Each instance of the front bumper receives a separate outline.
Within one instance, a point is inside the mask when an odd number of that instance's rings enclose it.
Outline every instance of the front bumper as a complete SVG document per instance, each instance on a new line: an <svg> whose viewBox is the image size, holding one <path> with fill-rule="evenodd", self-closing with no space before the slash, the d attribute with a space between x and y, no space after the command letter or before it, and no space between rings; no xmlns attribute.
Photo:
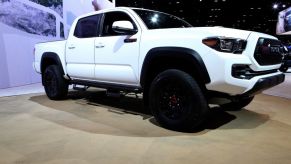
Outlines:
<svg viewBox="0 0 291 164"><path fill-rule="evenodd" d="M232 55L216 54L217 58L215 59L216 63L209 64L208 71L210 75L211 79L211 83L207 84L206 87L209 91L214 91L218 92L225 93L232 96L242 95L252 90L259 83L261 83L262 79L268 79L274 77L278 77L285 76L280 72L276 70L279 69L280 65L276 65L268 66L269 69L263 70L255 69L251 68L253 65L249 57L245 55L236 55L238 56ZM234 70L236 65L242 65L249 66L252 71L245 71L249 74L243 72L237 75L245 75L246 78L241 78L237 76ZM267 87L261 87L260 91L276 85L276 83ZM282 82L281 80L278 84ZM256 92L252 93L253 94Z"/></svg>
<svg viewBox="0 0 291 164"><path fill-rule="evenodd" d="M262 78L261 78L257 81L252 89L243 94L244 95L248 96L252 96L257 94L267 89L277 85L283 82L284 82L285 78L285 76L282 72L282 74L280 74L273 76Z"/></svg>
<svg viewBox="0 0 291 164"><path fill-rule="evenodd" d="M250 92L257 84L262 79L267 79L274 76L281 76L282 73L277 70L281 67L281 63L277 61L273 63L268 58L267 64L260 65L254 57L254 54L257 47L257 44L260 38L271 38L269 40L276 39L270 36L253 32L247 40L248 44L245 50L242 54L238 55L237 54L223 53L215 51L211 51L207 54L211 54L211 56L204 60L210 60L206 63L209 74L211 78L211 83L207 84L206 87L209 91L214 91L218 92L225 93L231 96L236 96L243 95ZM260 90L267 89L268 87L262 87ZM282 59L279 53L278 58ZM276 52L275 50L269 52ZM241 68L236 66L243 66ZM261 62L265 62L263 59ZM275 86L275 84L269 87ZM255 94L256 92L252 93Z"/></svg>

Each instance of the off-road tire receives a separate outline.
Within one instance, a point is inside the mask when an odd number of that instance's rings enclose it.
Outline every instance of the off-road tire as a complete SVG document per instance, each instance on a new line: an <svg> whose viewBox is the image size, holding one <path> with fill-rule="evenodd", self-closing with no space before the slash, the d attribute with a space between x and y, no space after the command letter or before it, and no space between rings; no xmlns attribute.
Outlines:
<svg viewBox="0 0 291 164"><path fill-rule="evenodd" d="M65 80L58 66L54 65L49 65L45 70L42 76L43 80L43 83L46 94L50 99L55 100L59 100L63 99L67 96L68 90L68 83L66 79Z"/></svg>
<svg viewBox="0 0 291 164"><path fill-rule="evenodd" d="M168 69L158 74L156 78L152 81L149 93L149 106L154 116L157 121L161 126L172 130L181 131L189 131L193 130L199 126L205 119L209 109L207 102L202 91L196 81L190 75L185 72L179 70L173 69Z"/></svg>
<svg viewBox="0 0 291 164"><path fill-rule="evenodd" d="M279 70L282 72L288 72L286 71L290 68L286 66L281 66Z"/></svg>

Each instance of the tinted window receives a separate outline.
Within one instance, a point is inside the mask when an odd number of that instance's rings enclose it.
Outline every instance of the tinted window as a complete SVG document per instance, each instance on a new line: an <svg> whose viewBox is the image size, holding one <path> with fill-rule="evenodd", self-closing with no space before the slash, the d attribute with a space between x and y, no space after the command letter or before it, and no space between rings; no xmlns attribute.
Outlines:
<svg viewBox="0 0 291 164"><path fill-rule="evenodd" d="M137 27L135 26L133 21L128 14L127 14L123 12L107 12L109 13L105 13L105 17L102 30L102 36L110 36L125 35L123 34L117 33L112 30L112 26L115 21L129 21L134 25L135 29Z"/></svg>
<svg viewBox="0 0 291 164"><path fill-rule="evenodd" d="M60 36L61 38L65 38L64 29L64 24L62 23L60 23Z"/></svg>
<svg viewBox="0 0 291 164"><path fill-rule="evenodd" d="M91 16L84 18L80 19L78 22L74 32L74 36L78 37L79 38L86 38L97 37L98 35L98 27L100 19L100 15L93 15L95 16Z"/></svg>
<svg viewBox="0 0 291 164"><path fill-rule="evenodd" d="M168 14L155 11L145 10L138 9L134 9L134 10L140 17L148 28L149 29L154 29L173 28L179 28L192 27L190 24L183 20L175 16Z"/></svg>

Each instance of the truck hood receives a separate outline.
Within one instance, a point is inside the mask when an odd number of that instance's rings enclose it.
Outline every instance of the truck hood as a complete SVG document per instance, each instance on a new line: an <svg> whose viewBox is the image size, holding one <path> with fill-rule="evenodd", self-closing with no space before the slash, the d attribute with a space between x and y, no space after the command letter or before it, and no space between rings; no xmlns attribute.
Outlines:
<svg viewBox="0 0 291 164"><path fill-rule="evenodd" d="M191 28L180 28L162 29L152 30L148 30L151 34L160 36L162 35L166 37L177 38L181 38L181 37L185 38L192 37L199 38L203 39L203 38L219 36L220 37L228 37L244 39L246 40L252 32L252 31L241 30L229 28L219 27L193 27ZM170 36L168 35L171 34Z"/></svg>
<svg viewBox="0 0 291 164"><path fill-rule="evenodd" d="M198 32L207 34L213 36L231 37L243 39L247 40L248 36L253 32L251 31L242 30L229 28L219 27L195 27L193 28L188 29L196 33L198 33Z"/></svg>

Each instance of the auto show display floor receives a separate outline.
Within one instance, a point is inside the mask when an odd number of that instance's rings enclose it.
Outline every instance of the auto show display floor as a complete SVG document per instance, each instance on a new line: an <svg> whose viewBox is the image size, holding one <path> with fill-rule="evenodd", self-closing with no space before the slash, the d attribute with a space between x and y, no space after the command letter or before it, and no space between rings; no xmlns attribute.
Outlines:
<svg viewBox="0 0 291 164"><path fill-rule="evenodd" d="M261 163L291 163L291 103L290 99L277 97L261 94L256 97L253 102L242 111L232 112L225 111L217 107L211 108L211 112L204 126L192 133L184 133L167 130L157 125L154 118L145 111L141 99L131 95L121 98L106 97L103 91L92 90L88 92L70 92L68 100L59 101L50 101L43 93L6 97L0 97L0 163L33 164L77 164L98 163L102 164L141 163L173 164L180 163Z"/></svg>

